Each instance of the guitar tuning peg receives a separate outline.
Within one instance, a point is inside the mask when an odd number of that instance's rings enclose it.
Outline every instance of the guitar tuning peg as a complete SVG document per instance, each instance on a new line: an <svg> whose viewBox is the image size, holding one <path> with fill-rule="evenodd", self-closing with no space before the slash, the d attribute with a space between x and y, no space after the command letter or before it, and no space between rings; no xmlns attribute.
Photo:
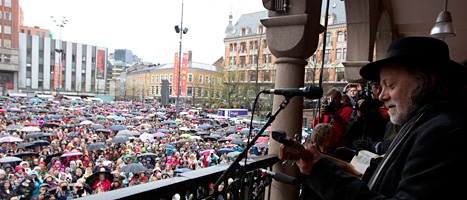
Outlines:
<svg viewBox="0 0 467 200"><path fill-rule="evenodd" d="M285 161L283 163L282 161L282 165L285 167L288 167L288 163L289 162Z"/></svg>
<svg viewBox="0 0 467 200"><path fill-rule="evenodd" d="M296 165L296 161L293 161L292 163L292 167L295 167Z"/></svg>

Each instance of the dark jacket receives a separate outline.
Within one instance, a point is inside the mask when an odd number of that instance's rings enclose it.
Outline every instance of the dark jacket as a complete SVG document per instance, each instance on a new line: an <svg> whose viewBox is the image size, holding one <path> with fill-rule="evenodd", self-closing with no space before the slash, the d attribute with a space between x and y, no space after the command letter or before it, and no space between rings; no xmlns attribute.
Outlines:
<svg viewBox="0 0 467 200"><path fill-rule="evenodd" d="M37 188L36 187L33 182L31 176L29 176L29 175L25 177L19 185L16 190L16 194L19 196L25 195L24 196L23 198L20 199L26 199L26 200L30 199L33 195L33 191ZM28 179L32 181L27 185L29 186L23 186L23 184L22 183Z"/></svg>
<svg viewBox="0 0 467 200"><path fill-rule="evenodd" d="M13 190L11 184L9 188L9 193L8 195L5 189L4 190L4 185L6 181L2 181L0 184L0 200L7 200L12 196L16 195L15 191Z"/></svg>
<svg viewBox="0 0 467 200"><path fill-rule="evenodd" d="M321 159L314 166L309 176L305 176L303 181L315 191L324 199L380 199L384 198L405 199L454 199L464 196L465 180L467 176L461 163L467 152L464 144L467 138L467 129L465 121L465 111L445 108L439 109L430 109L413 113L408 118L386 153L385 157L377 169L369 183L370 187L364 182L344 173L328 159ZM410 124L414 124L411 129Z"/></svg>

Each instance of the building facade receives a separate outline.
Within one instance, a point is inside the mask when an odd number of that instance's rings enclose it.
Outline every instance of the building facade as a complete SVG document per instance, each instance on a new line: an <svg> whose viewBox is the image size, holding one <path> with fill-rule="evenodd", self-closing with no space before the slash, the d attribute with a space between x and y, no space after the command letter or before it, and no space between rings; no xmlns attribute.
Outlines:
<svg viewBox="0 0 467 200"><path fill-rule="evenodd" d="M174 67L173 63L144 68L142 67L134 70L128 69L126 75L126 99L140 100L145 99L160 102L161 98L162 84L162 80L168 80L169 86L170 102L174 103L177 97L172 95L172 91ZM223 73L217 70L215 65L193 62L187 68L187 81L186 96L181 98L182 103L194 104L212 102L210 103L217 102L221 99L221 89L223 85Z"/></svg>
<svg viewBox="0 0 467 200"><path fill-rule="evenodd" d="M232 25L232 15L229 16L229 23L226 28L224 41L225 47L224 76L225 87L231 87L227 90L241 92L232 96L231 101L239 101L238 97L242 98L246 96L250 99L254 98L255 94L264 89L273 87L275 79L275 56L269 51L266 36L267 29L261 24L260 19L267 18L268 10L241 15L235 25ZM344 67L341 63L346 60L347 50L346 33L345 7L344 2L339 0L331 0L329 12L325 54L324 58L323 83L325 90L329 87L343 87L347 83L344 77ZM315 53L308 59L308 64L305 68L306 72L304 81L306 85L315 85L318 83L322 64L322 48L323 34L320 35L320 43ZM322 12L325 13L325 9L326 3L323 3Z"/></svg>
<svg viewBox="0 0 467 200"><path fill-rule="evenodd" d="M51 37L51 35L50 30L46 29L41 29L40 27L36 26L32 27L22 26L21 25L20 30L21 33L25 33L29 35L36 35L42 37Z"/></svg>
<svg viewBox="0 0 467 200"><path fill-rule="evenodd" d="M63 41L40 37L36 35L29 35L25 33L19 33L18 80L17 78L18 93L24 93L31 95L41 93L46 94L59 93L65 95L104 95L106 82L107 48L78 43L74 43L70 41Z"/></svg>
<svg viewBox="0 0 467 200"><path fill-rule="evenodd" d="M0 0L0 47L13 48L18 48L18 36L19 28L22 23L23 16L22 11L19 5L19 0Z"/></svg>

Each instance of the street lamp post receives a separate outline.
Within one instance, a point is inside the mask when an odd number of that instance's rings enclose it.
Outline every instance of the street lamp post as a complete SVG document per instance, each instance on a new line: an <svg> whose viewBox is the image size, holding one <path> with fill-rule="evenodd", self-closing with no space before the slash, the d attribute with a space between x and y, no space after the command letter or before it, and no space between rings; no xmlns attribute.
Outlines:
<svg viewBox="0 0 467 200"><path fill-rule="evenodd" d="M57 93L57 97L59 97L61 88L62 77L61 73L63 69L61 67L62 57L63 51L62 47L61 30L65 26L68 21L66 18L66 17L63 16L61 20L59 19L54 18L54 16L49 17L53 19L53 23L55 23L55 25L59 27L59 47L54 50L59 54L58 71L57 79L58 77Z"/></svg>
<svg viewBox="0 0 467 200"><path fill-rule="evenodd" d="M181 86L180 88L181 80L181 76L182 58L182 44L183 34L186 34L188 30L187 28L183 28L183 16L184 0L182 0L181 18L180 27L177 24L175 27L175 31L180 34L179 49L179 57L178 76L178 81L177 85L178 85L177 91L176 110L176 116L179 116L180 110L179 111L180 103L180 98Z"/></svg>

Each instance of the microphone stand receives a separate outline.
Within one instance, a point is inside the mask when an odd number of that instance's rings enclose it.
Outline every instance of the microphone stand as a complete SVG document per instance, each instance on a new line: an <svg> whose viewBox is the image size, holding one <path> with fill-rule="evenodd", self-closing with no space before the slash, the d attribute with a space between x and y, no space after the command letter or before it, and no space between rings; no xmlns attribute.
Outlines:
<svg viewBox="0 0 467 200"><path fill-rule="evenodd" d="M234 170L239 168L241 164L239 164L242 159L246 157L248 150L254 145L256 141L262 134L271 123L275 120L277 115L284 109L285 109L288 104L293 96L285 96L285 100L281 103L279 107L275 112L274 114L270 115L270 113L268 113L268 120L266 123L253 139L248 143L246 148L243 149L243 150L236 158L231 164L217 180L213 186L211 188L216 189L226 177L229 177ZM251 129L251 124L250 127Z"/></svg>

